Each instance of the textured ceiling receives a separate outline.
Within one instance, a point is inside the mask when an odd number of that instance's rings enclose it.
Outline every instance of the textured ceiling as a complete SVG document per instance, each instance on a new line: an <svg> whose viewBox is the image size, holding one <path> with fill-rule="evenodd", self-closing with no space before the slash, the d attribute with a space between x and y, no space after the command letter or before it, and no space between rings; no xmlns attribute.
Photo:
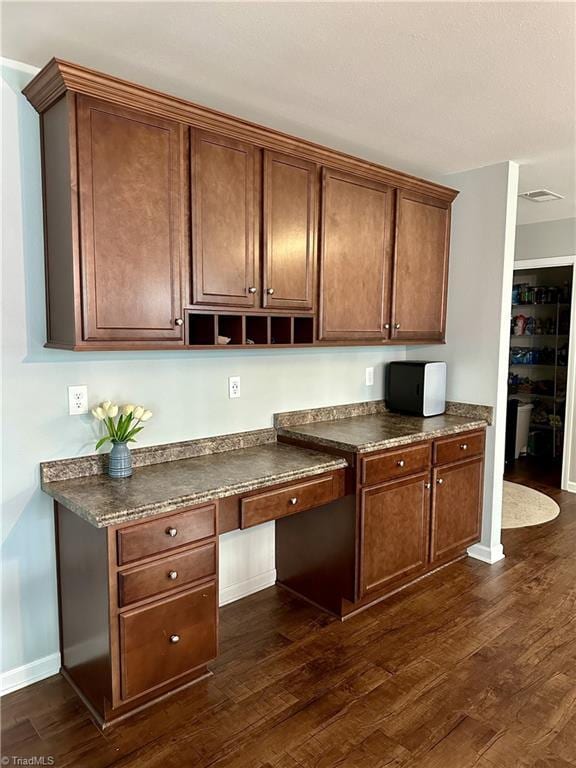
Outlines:
<svg viewBox="0 0 576 768"><path fill-rule="evenodd" d="M521 191L544 185L568 197L562 202L536 204L520 200L519 219L522 223L575 216L575 77L575 4L550 2L470 3L179 3L7 2L2 7L2 55L40 67L53 55L120 76L411 172L432 177L511 159L521 162Z"/></svg>

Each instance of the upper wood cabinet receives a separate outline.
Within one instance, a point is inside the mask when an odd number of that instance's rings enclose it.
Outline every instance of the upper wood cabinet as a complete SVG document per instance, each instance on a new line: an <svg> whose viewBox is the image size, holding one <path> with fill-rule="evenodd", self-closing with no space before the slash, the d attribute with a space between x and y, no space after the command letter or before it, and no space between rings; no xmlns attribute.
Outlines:
<svg viewBox="0 0 576 768"><path fill-rule="evenodd" d="M450 233L450 204L442 200L405 191L398 191L392 310L392 338L399 340L443 341L445 333L449 243Z"/></svg>
<svg viewBox="0 0 576 768"><path fill-rule="evenodd" d="M41 125L48 346L71 349L167 348L214 345L220 335L239 343L256 338L285 343L435 343L444 339L450 216L454 190L67 62L52 59L23 91L41 115ZM268 315L272 319L238 320L216 333L217 316L231 309L238 315ZM198 323L188 319L200 314Z"/></svg>
<svg viewBox="0 0 576 768"><path fill-rule="evenodd" d="M192 205L193 297L194 303L252 307L260 303L259 266L256 251L258 240L258 225L257 202L259 198L257 183L257 152L254 146L216 134L193 130L191 146L192 156Z"/></svg>
<svg viewBox="0 0 576 768"><path fill-rule="evenodd" d="M318 169L316 165L292 156L264 151L263 220L263 306L304 310L314 309L316 257L316 238Z"/></svg>
<svg viewBox="0 0 576 768"><path fill-rule="evenodd" d="M78 181L83 284L83 327L85 340L179 340L183 339L181 281L181 256L184 245L182 198L185 183L184 174L185 132L180 124L80 96L77 101Z"/></svg>
<svg viewBox="0 0 576 768"><path fill-rule="evenodd" d="M320 267L320 340L384 339L389 335L390 291L394 221L394 191L388 186L363 177L324 168L322 178L321 244Z"/></svg>

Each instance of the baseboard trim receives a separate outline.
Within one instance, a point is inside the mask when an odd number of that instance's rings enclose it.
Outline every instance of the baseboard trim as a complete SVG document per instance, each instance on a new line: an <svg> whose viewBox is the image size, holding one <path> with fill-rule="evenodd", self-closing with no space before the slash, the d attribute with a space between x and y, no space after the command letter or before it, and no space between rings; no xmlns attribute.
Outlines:
<svg viewBox="0 0 576 768"><path fill-rule="evenodd" d="M576 493L576 482L574 481L567 481L565 490L572 493Z"/></svg>
<svg viewBox="0 0 576 768"><path fill-rule="evenodd" d="M53 653L30 663L13 669L3 673L1 677L1 695L3 696L39 681L59 673L61 664L60 657L60 653Z"/></svg>
<svg viewBox="0 0 576 768"><path fill-rule="evenodd" d="M476 544L467 549L467 551L469 556L473 558L489 564L493 564L505 558L502 544L497 545L490 547L480 544Z"/></svg>
<svg viewBox="0 0 576 768"><path fill-rule="evenodd" d="M252 577L242 582L239 582L224 588L220 588L219 597L219 605L222 606L230 603L276 584L276 569L272 569Z"/></svg>

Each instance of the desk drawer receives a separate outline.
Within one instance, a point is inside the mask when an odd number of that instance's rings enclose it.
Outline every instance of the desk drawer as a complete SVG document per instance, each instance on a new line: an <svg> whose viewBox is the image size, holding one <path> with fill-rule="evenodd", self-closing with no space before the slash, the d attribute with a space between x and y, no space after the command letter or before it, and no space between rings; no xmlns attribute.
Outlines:
<svg viewBox="0 0 576 768"><path fill-rule="evenodd" d="M133 568L118 574L118 597L120 606L125 606L136 601L164 593L200 579L216 576L216 542L211 542L204 545L185 552L171 556L150 564Z"/></svg>
<svg viewBox="0 0 576 768"><path fill-rule="evenodd" d="M430 444L426 443L392 451L376 456L363 459L362 466L361 480L364 485L371 485L421 472L426 470L430 467L431 449Z"/></svg>
<svg viewBox="0 0 576 768"><path fill-rule="evenodd" d="M216 535L216 509L214 505L183 511L170 516L132 525L117 532L118 562L121 565L151 556L156 554L160 554L193 542Z"/></svg>
<svg viewBox="0 0 576 768"><path fill-rule="evenodd" d="M126 699L136 696L198 667L204 665L217 655L217 613L216 586L213 582L148 607L135 609L119 616L120 627L122 698Z"/></svg>
<svg viewBox="0 0 576 768"><path fill-rule="evenodd" d="M434 442L434 464L446 464L466 459L484 454L484 447L485 435L484 431L470 433L464 433L453 437L440 439Z"/></svg>
<svg viewBox="0 0 576 768"><path fill-rule="evenodd" d="M319 506L332 501L342 495L340 491L341 485L335 475L310 480L277 490L267 492L246 498L241 500L241 529L246 528Z"/></svg>

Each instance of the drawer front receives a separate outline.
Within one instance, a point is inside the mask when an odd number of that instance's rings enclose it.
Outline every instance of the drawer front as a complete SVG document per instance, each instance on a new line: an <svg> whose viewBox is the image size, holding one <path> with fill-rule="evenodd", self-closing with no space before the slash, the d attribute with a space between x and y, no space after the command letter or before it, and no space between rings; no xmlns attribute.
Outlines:
<svg viewBox="0 0 576 768"><path fill-rule="evenodd" d="M241 500L241 528L243 529L299 512L327 503L338 497L339 493L339 483L334 475L297 484L275 491L271 491L247 498Z"/></svg>
<svg viewBox="0 0 576 768"><path fill-rule="evenodd" d="M175 548L216 535L216 510L214 505L180 512L170 516L148 522L137 524L117 531L118 557L118 563L121 565L157 554L161 554Z"/></svg>
<svg viewBox="0 0 576 768"><path fill-rule="evenodd" d="M370 485L406 476L427 470L430 466L431 452L431 445L427 443L422 445L408 446L406 448L387 452L386 454L364 458L362 465L361 481L365 485Z"/></svg>
<svg viewBox="0 0 576 768"><path fill-rule="evenodd" d="M135 609L120 615L121 682L123 699L128 699L141 694L200 666L215 658L217 653L217 609L216 586L213 582L180 595L166 599L149 607Z"/></svg>
<svg viewBox="0 0 576 768"><path fill-rule="evenodd" d="M180 554L175 554L160 561L118 573L118 597L120 606L125 606L136 601L164 593L203 578L215 577L216 571L216 543L212 542Z"/></svg>
<svg viewBox="0 0 576 768"><path fill-rule="evenodd" d="M447 464L484 454L484 448L485 434L483 430L478 432L461 434L454 437L441 439L434 442L434 464Z"/></svg>

